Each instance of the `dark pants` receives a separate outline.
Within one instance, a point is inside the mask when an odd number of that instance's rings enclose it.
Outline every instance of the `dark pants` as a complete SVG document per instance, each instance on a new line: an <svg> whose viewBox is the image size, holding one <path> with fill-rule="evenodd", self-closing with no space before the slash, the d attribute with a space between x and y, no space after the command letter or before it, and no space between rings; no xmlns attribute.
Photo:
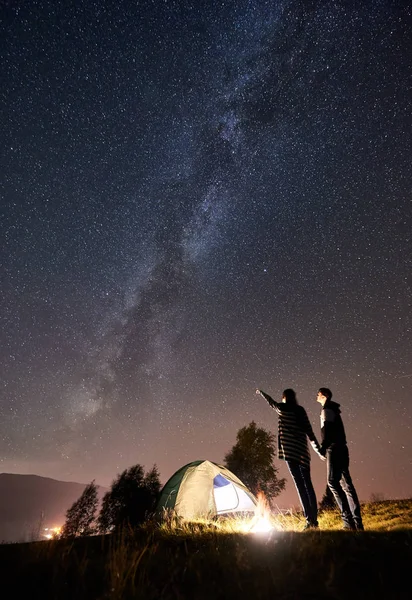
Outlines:
<svg viewBox="0 0 412 600"><path fill-rule="evenodd" d="M310 474L310 468L303 465L296 461L287 461L288 467L294 481L300 501L306 520L309 525L318 525L317 516L317 501Z"/></svg>
<svg viewBox="0 0 412 600"><path fill-rule="evenodd" d="M360 506L359 500L349 472L349 456L348 449L346 445L328 447L326 456L327 460L327 479L328 485L332 493L341 512L344 527L350 529L363 529Z"/></svg>

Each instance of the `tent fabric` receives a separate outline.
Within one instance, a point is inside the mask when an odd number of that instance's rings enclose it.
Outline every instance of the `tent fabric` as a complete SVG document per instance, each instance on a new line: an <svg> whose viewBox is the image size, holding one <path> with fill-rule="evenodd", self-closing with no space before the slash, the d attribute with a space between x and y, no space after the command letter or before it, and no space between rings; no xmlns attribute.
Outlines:
<svg viewBox="0 0 412 600"><path fill-rule="evenodd" d="M184 466L174 473L162 489L161 496L157 508L158 512L169 509L174 511L178 515L186 519L194 519L204 517L212 517L222 514L240 512L255 512L257 504L256 498L240 480L233 473L223 466L206 460L198 460Z"/></svg>

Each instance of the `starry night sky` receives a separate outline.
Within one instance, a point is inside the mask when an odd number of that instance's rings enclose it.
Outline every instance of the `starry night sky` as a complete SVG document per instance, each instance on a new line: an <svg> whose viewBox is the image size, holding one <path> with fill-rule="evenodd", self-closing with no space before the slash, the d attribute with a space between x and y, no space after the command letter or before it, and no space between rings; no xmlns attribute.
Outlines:
<svg viewBox="0 0 412 600"><path fill-rule="evenodd" d="M277 416L254 391L259 386L278 400L284 387L293 387L319 436L318 387L329 386L342 408L349 443L352 476L362 501L377 493L389 498L412 496L412 121L412 11L407 1L223 0L2 0L0 7L1 133L0 470L108 485L118 472L134 464L158 465L163 483L183 464L203 457L220 463L235 442L236 431L252 421L277 432ZM326 487L325 465L313 455L313 478L319 500ZM299 503L290 477L278 504Z"/></svg>

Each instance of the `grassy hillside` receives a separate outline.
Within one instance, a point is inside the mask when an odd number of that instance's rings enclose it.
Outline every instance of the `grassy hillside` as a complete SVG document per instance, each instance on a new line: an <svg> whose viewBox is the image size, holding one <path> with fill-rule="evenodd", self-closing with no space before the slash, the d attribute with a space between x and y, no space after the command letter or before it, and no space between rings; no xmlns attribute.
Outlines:
<svg viewBox="0 0 412 600"><path fill-rule="evenodd" d="M365 504L362 507L362 513L364 525L366 530L381 531L392 531L398 529L412 529L412 499L407 500L383 501ZM335 510L319 514L319 524L321 529L330 531L341 530L342 523L339 511ZM280 519L285 530L298 530L302 528L304 523L303 517L295 516L290 515Z"/></svg>
<svg viewBox="0 0 412 600"><path fill-rule="evenodd" d="M300 533L304 521L297 515L287 515L278 518L277 529L268 534L251 534L231 533L232 521L226 529L221 523L199 523L191 525L172 522L160 528L152 525L133 533L62 541L0 546L0 574L5 597L55 598L61 600L121 599L141 598L147 600L191 599L274 598L281 600L303 599L366 600L380 598L399 600L410 599L410 570L412 563L412 499L364 505L365 532L355 533L338 530L340 523L337 513L321 515L321 531Z"/></svg>

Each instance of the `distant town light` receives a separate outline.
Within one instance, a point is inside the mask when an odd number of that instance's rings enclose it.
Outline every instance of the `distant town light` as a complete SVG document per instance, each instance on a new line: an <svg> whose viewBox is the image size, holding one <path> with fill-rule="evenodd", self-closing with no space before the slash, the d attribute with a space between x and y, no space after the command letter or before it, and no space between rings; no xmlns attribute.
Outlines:
<svg viewBox="0 0 412 600"><path fill-rule="evenodd" d="M44 531L49 532L44 534L43 534L45 538L49 540L55 538L59 535L60 535L62 527L60 526L56 526L52 528L44 528Z"/></svg>

